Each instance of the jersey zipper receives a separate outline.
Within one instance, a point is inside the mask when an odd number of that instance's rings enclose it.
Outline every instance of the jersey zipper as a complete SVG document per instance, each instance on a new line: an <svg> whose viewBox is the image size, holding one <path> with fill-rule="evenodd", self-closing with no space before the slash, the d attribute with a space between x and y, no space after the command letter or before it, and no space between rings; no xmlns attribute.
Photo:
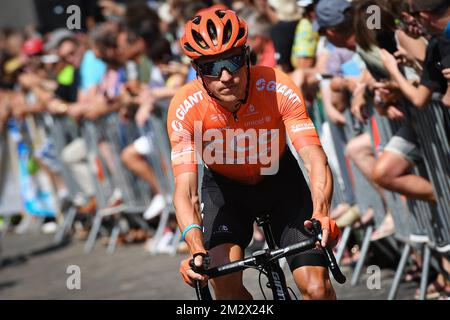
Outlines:
<svg viewBox="0 0 450 320"><path fill-rule="evenodd" d="M237 114L237 111L236 111L234 112L233 113L233 117L236 123L237 122L239 121Z"/></svg>

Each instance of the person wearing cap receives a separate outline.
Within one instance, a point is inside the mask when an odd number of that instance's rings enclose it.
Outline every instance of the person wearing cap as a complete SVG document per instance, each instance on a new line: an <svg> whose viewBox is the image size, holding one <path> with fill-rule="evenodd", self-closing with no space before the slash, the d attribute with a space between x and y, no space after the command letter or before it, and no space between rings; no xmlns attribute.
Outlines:
<svg viewBox="0 0 450 320"><path fill-rule="evenodd" d="M43 52L44 44L41 38L39 37L35 37L31 38L26 41L25 42L23 46L23 52L28 56L34 56Z"/></svg>
<svg viewBox="0 0 450 320"><path fill-rule="evenodd" d="M193 271L188 264L192 258L197 266L201 266L208 251L212 266L241 259L253 236L253 222L262 212L270 214L270 221L276 244L283 247L298 242L307 237L305 230L311 227L311 217L320 220L326 240L321 241L321 245L334 246L338 240L340 231L329 217L329 210L332 191L332 175L312 121L309 117L300 90L285 73L275 68L259 66L250 66L247 23L230 10L204 11L187 23L180 44L185 54L190 57L198 77L180 89L172 100L168 111L167 128L172 147L171 159L175 180L174 203L177 219L183 238L189 246L191 256L181 262L180 273L186 284L194 286L194 280L205 281L205 277ZM335 293L329 278L322 250L315 248L287 258L295 281L305 299L335 299ZM250 299L253 298L242 283L242 271L211 280L217 299ZM267 173L261 166L261 158L254 152L265 153L268 147L267 140L259 144L262 128L273 130L272 139L278 145L270 147L276 169ZM257 136L243 152L223 152L241 138L240 131L255 130ZM308 187L295 158L286 144L286 130L295 148L304 162L311 179L311 192ZM198 156L204 164L202 188L202 206L199 202L198 187Z"/></svg>
<svg viewBox="0 0 450 320"><path fill-rule="evenodd" d="M318 30L319 34L326 36L331 43L337 47L344 47L351 50L356 50L356 44L353 26L353 20L351 16L351 11L352 3L346 0L320 0L315 7L316 17L316 27Z"/></svg>

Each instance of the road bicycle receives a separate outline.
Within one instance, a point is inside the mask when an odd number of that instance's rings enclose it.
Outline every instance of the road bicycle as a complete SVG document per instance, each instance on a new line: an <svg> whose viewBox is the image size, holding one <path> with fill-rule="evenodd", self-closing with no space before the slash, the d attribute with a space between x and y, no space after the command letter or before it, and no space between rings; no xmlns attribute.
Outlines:
<svg viewBox="0 0 450 320"><path fill-rule="evenodd" d="M209 259L208 255L201 253L196 255L202 255L204 263L201 267L195 266L193 258L190 262L190 267L197 273L206 275L211 279L247 269L252 268L259 271L259 285L265 300L267 300L262 287L261 280L261 275L264 274L268 280L267 287L271 289L274 300L293 300L288 290L291 290L293 296L297 299L292 289L287 286L285 275L278 261L282 258L302 252L316 247L316 244L322 240L322 234L321 225L318 220L312 219L312 229L308 231L312 237L293 245L288 246L284 248L277 248L273 236L269 222L269 215L255 218L258 226L262 227L266 240L268 248L254 252L252 255L243 259L211 268L209 268ZM346 278L342 273L330 248L321 247L325 254L328 268L337 282L341 284L345 283ZM208 285L202 287L201 281L195 281L195 288L198 300L213 300Z"/></svg>

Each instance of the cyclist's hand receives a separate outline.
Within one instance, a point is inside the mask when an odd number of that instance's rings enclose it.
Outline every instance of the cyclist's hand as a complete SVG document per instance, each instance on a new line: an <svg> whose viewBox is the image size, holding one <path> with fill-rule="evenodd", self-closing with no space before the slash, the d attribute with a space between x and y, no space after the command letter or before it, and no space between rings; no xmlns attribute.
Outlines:
<svg viewBox="0 0 450 320"><path fill-rule="evenodd" d="M192 260L192 256L191 256L186 259L183 260L180 265L180 273L185 283L192 287L195 287L195 280L206 282L208 278L209 277L194 272L192 269L189 264L190 260ZM194 261L195 265L199 267L203 265L203 257L199 255L198 257L197 255Z"/></svg>
<svg viewBox="0 0 450 320"><path fill-rule="evenodd" d="M322 240L320 244L323 247L327 247L334 248L337 244L341 236L341 232L335 221L327 216L313 216L314 219L320 221L322 230ZM312 224L311 220L306 220L304 224L305 228L310 229L312 228Z"/></svg>

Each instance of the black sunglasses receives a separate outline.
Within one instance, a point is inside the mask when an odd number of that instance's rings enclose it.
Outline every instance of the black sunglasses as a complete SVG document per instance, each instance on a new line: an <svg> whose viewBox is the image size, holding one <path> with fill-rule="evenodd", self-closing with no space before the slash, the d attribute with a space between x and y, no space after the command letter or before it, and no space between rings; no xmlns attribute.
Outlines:
<svg viewBox="0 0 450 320"><path fill-rule="evenodd" d="M199 70L202 76L211 77L219 77L221 73L224 68L232 74L237 71L245 65L247 55L245 50L244 52L238 54L233 56L222 59L209 62L201 63L195 62L195 63Z"/></svg>

